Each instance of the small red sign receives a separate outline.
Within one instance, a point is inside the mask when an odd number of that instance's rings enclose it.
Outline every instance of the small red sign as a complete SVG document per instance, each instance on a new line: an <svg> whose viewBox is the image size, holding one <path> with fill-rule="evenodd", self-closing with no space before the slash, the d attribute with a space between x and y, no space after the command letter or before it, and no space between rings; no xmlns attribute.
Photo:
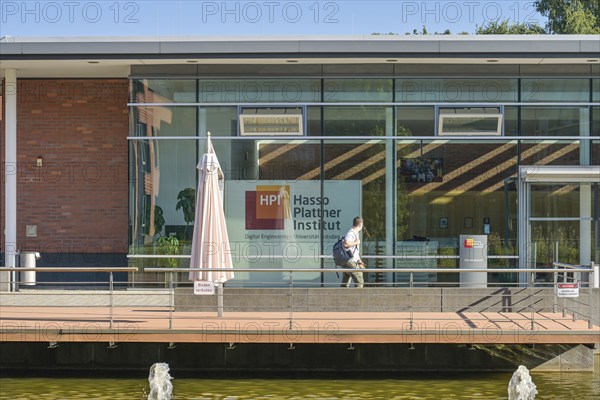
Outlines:
<svg viewBox="0 0 600 400"><path fill-rule="evenodd" d="M467 248L473 248L474 246L474 239L466 239L464 242L464 247Z"/></svg>

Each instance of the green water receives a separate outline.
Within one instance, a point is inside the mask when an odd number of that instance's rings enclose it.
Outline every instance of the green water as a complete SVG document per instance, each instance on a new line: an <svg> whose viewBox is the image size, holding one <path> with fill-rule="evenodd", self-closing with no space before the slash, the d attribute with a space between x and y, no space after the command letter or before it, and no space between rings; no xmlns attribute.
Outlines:
<svg viewBox="0 0 600 400"><path fill-rule="evenodd" d="M472 376L466 373L447 376L430 374L426 376L388 376L384 379L360 379L345 377L330 377L319 379L240 378L232 379L191 377L173 379L173 399L207 400L278 399L292 400L307 399L331 400L354 399L416 400L421 399L477 399L494 400L507 399L507 387L512 373L483 373ZM44 400L81 399L146 399L149 391L147 376L121 378L60 378L6 377L0 378L0 399L5 400L29 399ZM600 400L600 367L596 356L596 371L592 373L551 373L531 372L539 393L535 400L554 399Z"/></svg>

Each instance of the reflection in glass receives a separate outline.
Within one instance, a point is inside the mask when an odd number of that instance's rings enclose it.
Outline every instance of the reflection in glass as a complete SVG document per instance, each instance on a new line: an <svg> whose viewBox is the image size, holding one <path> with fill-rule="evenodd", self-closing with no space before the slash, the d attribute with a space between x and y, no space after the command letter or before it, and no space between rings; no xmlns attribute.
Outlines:
<svg viewBox="0 0 600 400"><path fill-rule="evenodd" d="M196 103L196 79L181 80L165 79L135 79L131 81L130 101L134 103Z"/></svg>
<svg viewBox="0 0 600 400"><path fill-rule="evenodd" d="M251 79L233 79L231 80L201 80L199 83L199 102L204 103L281 103L314 102L320 101L321 95L320 79L267 79L263 80Z"/></svg>
<svg viewBox="0 0 600 400"><path fill-rule="evenodd" d="M136 136L141 137L145 136L149 137L160 136L196 136L197 130L196 124L197 118L197 107L174 107L152 106L131 107L130 118L132 136Z"/></svg>
<svg viewBox="0 0 600 400"><path fill-rule="evenodd" d="M349 106L343 107L323 107L323 117L324 135L333 136L384 136L393 127L392 112L392 107L360 106Z"/></svg>
<svg viewBox="0 0 600 400"><path fill-rule="evenodd" d="M323 94L323 100L326 102L389 102L393 101L392 84L392 79L359 79L354 78L350 79L324 79Z"/></svg>
<svg viewBox="0 0 600 400"><path fill-rule="evenodd" d="M435 132L435 112L434 107L397 107L396 111L397 121L397 136L433 136Z"/></svg>
<svg viewBox="0 0 600 400"><path fill-rule="evenodd" d="M575 79L553 78L525 78L521 80L521 101L526 102L589 102L589 79Z"/></svg>
<svg viewBox="0 0 600 400"><path fill-rule="evenodd" d="M396 101L401 102L513 102L518 100L517 79L396 79Z"/></svg>
<svg viewBox="0 0 600 400"><path fill-rule="evenodd" d="M522 107L521 112L521 134L525 136L579 136L581 132L589 123L589 117L588 108L578 107Z"/></svg>
<svg viewBox="0 0 600 400"><path fill-rule="evenodd" d="M580 141L572 140L574 141L521 141L521 165L580 165Z"/></svg>

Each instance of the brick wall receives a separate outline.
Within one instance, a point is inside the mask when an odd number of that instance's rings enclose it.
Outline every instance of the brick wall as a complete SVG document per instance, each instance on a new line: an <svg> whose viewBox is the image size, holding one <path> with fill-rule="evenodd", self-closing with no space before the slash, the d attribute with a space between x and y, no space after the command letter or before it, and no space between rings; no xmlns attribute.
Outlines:
<svg viewBox="0 0 600 400"><path fill-rule="evenodd" d="M18 81L18 115L17 128L18 176L17 237L19 251L31 250L50 253L127 253L128 211L128 176L127 172L128 152L128 113L127 106L128 82L124 79L46 80L31 80L23 79ZM27 237L26 225L37 225L37 237ZM4 121L2 121L1 156L4 160ZM38 156L42 160L43 166L36 166ZM4 211L4 195L2 195L2 214Z"/></svg>

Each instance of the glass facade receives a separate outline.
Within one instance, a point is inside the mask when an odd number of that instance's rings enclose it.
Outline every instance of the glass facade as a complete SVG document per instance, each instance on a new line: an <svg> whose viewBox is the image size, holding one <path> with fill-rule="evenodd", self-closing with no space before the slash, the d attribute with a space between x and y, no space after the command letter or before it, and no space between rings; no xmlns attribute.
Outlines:
<svg viewBox="0 0 600 400"><path fill-rule="evenodd" d="M189 254L193 217L185 206L197 188L196 166L204 151L208 131L225 175L225 208L235 267L240 271L232 285L283 285L290 276L277 270L283 268L334 268L329 255L334 241L346 232L356 214L366 219L362 251L370 267L396 267L398 274L369 274L367 282L400 285L406 280L402 267L457 267L458 238L462 234L488 234L490 266L517 267L517 178L519 165L599 165L600 141L591 138L600 136L600 116L598 79L520 78L358 78L212 79L132 79L130 87L130 171L133 178L130 187L130 254L161 254L157 241L162 235L178 237L182 254ZM536 186L531 205L533 218L551 214L559 218L578 218L584 203L578 185ZM577 240L587 231L579 227L582 222L533 221L532 236L539 244L538 251L547 255L550 241ZM300 136L266 135L275 114L298 117ZM338 285L336 274L307 272L294 275L294 280L309 284ZM240 115L259 115L254 124L266 124L261 134L241 136ZM416 279L430 285L454 281L453 275L420 274ZM592 260L598 261L598 238L593 236L597 213L588 224L592 238L584 244L591 247ZM579 254L561 252L560 260L579 263ZM252 274L252 268L273 268L273 274ZM548 258L538 257L538 266L547 266ZM277 202L280 212L273 211L269 198ZM597 187L583 192L598 197ZM177 265L185 267L188 260L181 257ZM489 279L501 281L507 277L500 274ZM165 260L155 259L155 265L165 265Z"/></svg>

